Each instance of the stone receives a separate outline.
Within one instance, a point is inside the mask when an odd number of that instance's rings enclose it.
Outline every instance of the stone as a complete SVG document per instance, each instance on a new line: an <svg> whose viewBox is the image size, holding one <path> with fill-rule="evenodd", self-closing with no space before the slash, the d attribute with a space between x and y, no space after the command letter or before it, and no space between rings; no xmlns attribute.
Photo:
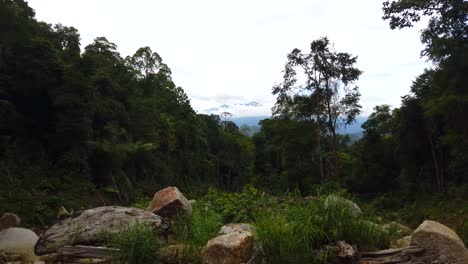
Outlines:
<svg viewBox="0 0 468 264"><path fill-rule="evenodd" d="M349 210L349 214L355 216L362 214L362 212L359 206L355 203L350 200L334 195L330 195L325 198L324 205L326 209L332 209L343 210L341 209L346 208Z"/></svg>
<svg viewBox="0 0 468 264"><path fill-rule="evenodd" d="M162 221L161 217L141 209L113 206L106 206L83 211L80 215L70 218L65 219L54 225L45 231L36 244L35 251L37 255L43 255L53 253L63 246L67 245L71 246L76 245L94 246L100 244L107 237L137 223L144 224L156 228L162 228Z"/></svg>
<svg viewBox="0 0 468 264"><path fill-rule="evenodd" d="M360 259L360 255L356 247L351 245L350 245L344 241L336 241L334 247L336 250L337 257L340 261L340 263L355 263Z"/></svg>
<svg viewBox="0 0 468 264"><path fill-rule="evenodd" d="M429 252L443 256L450 260L454 264L464 264L468 263L468 250L456 233L446 226L435 221L426 220L414 231L411 237L411 245L416 245L426 249Z"/></svg>
<svg viewBox="0 0 468 264"><path fill-rule="evenodd" d="M239 264L244 263L248 261L252 258L254 246L254 240L251 232L236 231L226 234L217 237L210 240L202 251L201 253L202 263L207 264Z"/></svg>
<svg viewBox="0 0 468 264"><path fill-rule="evenodd" d="M0 251L8 254L17 255L21 256L24 261L34 261L38 259L34 252L34 247L38 239L38 237L33 231L22 228L12 227L7 229L0 231Z"/></svg>
<svg viewBox="0 0 468 264"><path fill-rule="evenodd" d="M153 199L150 203L146 210L155 214L159 215L163 217L170 217L181 212L190 213L192 209L191 203L187 199L176 187L168 187L155 193Z"/></svg>
<svg viewBox="0 0 468 264"><path fill-rule="evenodd" d="M21 219L16 215L12 213L4 213L0 218L0 231L4 230L11 227L17 227L20 225L21 221Z"/></svg>
<svg viewBox="0 0 468 264"><path fill-rule="evenodd" d="M219 232L221 234L226 234L234 232L248 232L252 233L253 231L253 229L251 225L250 224L242 223L231 223L223 226L221 228Z"/></svg>

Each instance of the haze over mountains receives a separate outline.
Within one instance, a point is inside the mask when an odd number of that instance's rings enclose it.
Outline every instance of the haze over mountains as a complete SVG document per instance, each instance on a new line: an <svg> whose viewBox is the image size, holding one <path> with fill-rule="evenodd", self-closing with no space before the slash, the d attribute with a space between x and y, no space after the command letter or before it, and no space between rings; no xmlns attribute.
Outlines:
<svg viewBox="0 0 468 264"><path fill-rule="evenodd" d="M263 105L255 101L251 101L244 103L239 103L228 105L229 104L224 104L217 107L210 108L202 111L202 113L207 114L215 114L219 115L225 112L232 114L232 116L228 118L238 125L240 127L245 126L249 127L251 132L256 132L259 130L260 126L259 122L264 119L271 118L271 114L270 108ZM347 134L354 140L362 137L363 130L361 126L367 119L367 116L358 116L353 124L349 125L345 127L343 126L339 127L337 132L340 134Z"/></svg>
<svg viewBox="0 0 468 264"><path fill-rule="evenodd" d="M215 107L200 111L205 114L220 114L226 112L230 113L233 117L256 116L269 116L271 111L270 107L255 101L248 102L244 102L232 104L225 104Z"/></svg>

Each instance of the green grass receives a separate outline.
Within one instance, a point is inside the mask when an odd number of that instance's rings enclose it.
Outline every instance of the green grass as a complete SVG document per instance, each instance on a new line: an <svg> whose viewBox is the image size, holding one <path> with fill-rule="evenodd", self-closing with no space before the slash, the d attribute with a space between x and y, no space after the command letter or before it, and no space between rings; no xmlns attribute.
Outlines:
<svg viewBox="0 0 468 264"><path fill-rule="evenodd" d="M182 259L183 263L198 263L200 259L199 251L205 246L208 241L216 236L222 225L221 216L213 210L206 207L203 203L198 202L193 206L191 215L181 216L172 220L170 227L170 229L173 234L174 241L169 241L173 244L185 245L184 250L182 253Z"/></svg>
<svg viewBox="0 0 468 264"><path fill-rule="evenodd" d="M379 225L375 224L356 212L351 203L347 200L335 195L331 195L324 197L320 197L312 202L306 204L297 199L295 203L277 205L269 210L259 211L255 217L256 235L270 263L327 263L334 255L321 246L340 240L344 240L351 244L355 244L361 249L373 249L387 246L389 242L389 236Z"/></svg>
<svg viewBox="0 0 468 264"><path fill-rule="evenodd" d="M113 257L113 263L140 264L145 264L158 263L159 261L157 254L158 249L161 245L157 232L151 227L140 223L138 223L128 227L124 230L111 236L109 245L112 247L118 249Z"/></svg>

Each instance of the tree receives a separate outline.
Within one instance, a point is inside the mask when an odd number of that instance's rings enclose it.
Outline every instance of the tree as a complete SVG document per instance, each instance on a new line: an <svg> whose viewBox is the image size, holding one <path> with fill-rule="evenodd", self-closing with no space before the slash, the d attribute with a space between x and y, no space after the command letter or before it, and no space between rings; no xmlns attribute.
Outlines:
<svg viewBox="0 0 468 264"><path fill-rule="evenodd" d="M309 53L303 53L298 49L294 49L288 56L288 60L286 64L282 83L273 87L273 94L278 95L273 114L288 115L297 115L313 120L316 126L317 152L319 159L321 180L324 181L324 172L321 145L322 127L326 127L326 131L331 135L331 142L333 157L332 173L337 180L341 177L339 171L340 165L337 134L336 130L339 125L351 124L360 112L359 100L360 96L358 88L355 84L362 72L354 66L358 58L348 53L336 52L327 37L311 42ZM297 68L301 68L305 76L305 84L297 86Z"/></svg>
<svg viewBox="0 0 468 264"><path fill-rule="evenodd" d="M421 40L425 47L421 54L427 56L433 63L433 67L424 71L413 83L410 95L405 96L400 111L400 123L402 128L410 126L409 122L420 125L415 129L408 129L406 134L401 134L401 139L410 138L405 144L401 144L402 149L414 149L413 153L418 152L418 159L425 158L420 164L428 167L434 180L433 189L440 192L446 191L448 182L462 182L467 168L468 157L466 154L468 150L468 126L464 120L468 109L468 77L466 73L468 69L468 2L461 0L399 0L397 1L385 1L383 5L384 14L383 19L388 20L392 29L400 29L412 26L423 17L429 18L428 26L422 30ZM419 153L424 149L428 153Z"/></svg>
<svg viewBox="0 0 468 264"><path fill-rule="evenodd" d="M468 47L468 2L463 0L393 0L383 2L384 20L389 20L390 27L393 29L400 29L413 26L414 23L419 21L423 17L429 17L429 22L428 27L423 30L421 36L421 40L427 47L422 51L422 55L426 55L435 62L440 62Z"/></svg>

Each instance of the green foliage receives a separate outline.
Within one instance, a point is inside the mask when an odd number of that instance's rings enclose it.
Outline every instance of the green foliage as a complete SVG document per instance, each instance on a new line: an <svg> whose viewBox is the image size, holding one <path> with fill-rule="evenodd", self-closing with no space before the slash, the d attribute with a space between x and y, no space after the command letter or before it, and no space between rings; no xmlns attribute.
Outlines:
<svg viewBox="0 0 468 264"><path fill-rule="evenodd" d="M182 256L183 261L190 263L198 263L200 258L199 253L201 250L211 238L215 237L223 223L221 220L221 216L213 210L210 209L200 202L196 202L193 207L190 215L175 217L177 218L171 220L170 229L174 236L175 244L184 245Z"/></svg>
<svg viewBox="0 0 468 264"><path fill-rule="evenodd" d="M300 200L261 211L256 214L254 223L256 228L256 234L268 259L273 263L309 263L313 261L318 261L312 251L321 249L322 245L339 240L344 240L350 243L354 243L361 249L371 249L389 246L389 234L378 225L369 221L355 210L350 201L335 195L319 197L309 203L304 203Z"/></svg>
<svg viewBox="0 0 468 264"><path fill-rule="evenodd" d="M109 243L111 247L118 249L113 256L113 263L144 264L159 263L157 252L161 245L158 235L152 227L139 223L130 226L118 233L111 236Z"/></svg>
<svg viewBox="0 0 468 264"><path fill-rule="evenodd" d="M254 217L254 213L267 207L269 198L263 193L249 185L243 187L242 192L235 192L231 193L225 192L221 192L215 189L210 189L207 195L202 199L197 202L198 203L204 204L210 209L220 215L223 223L228 223L233 222L237 223L242 222L251 222Z"/></svg>
<svg viewBox="0 0 468 264"><path fill-rule="evenodd" d="M359 105L360 94L359 89L355 84L362 72L356 67L357 57L345 52L337 52L326 36L313 41L310 45L310 53L304 53L297 48L287 55L288 60L284 68L283 82L273 87L272 93L278 97L273 110L273 115L300 120L308 120L315 125L316 143L315 155L318 159L320 164L320 176L323 182L325 178L324 169L324 154L328 151L332 153L331 158L333 162L329 174L336 180L340 180L340 160L337 131L338 126L351 124L360 113L361 105ZM303 73L305 82L297 86L297 67ZM322 146L320 137L324 137L327 143Z"/></svg>
<svg viewBox="0 0 468 264"><path fill-rule="evenodd" d="M41 225L49 222L60 205L78 209L102 203L78 198L92 196L95 189L104 192L109 199L128 204L140 195L152 195L157 187L175 185L181 187L197 185L213 185L232 190L247 182L252 175L254 151L253 144L234 127L229 128L216 116L196 115L185 92L172 81L170 70L159 55L148 47L139 48L134 55L124 58L119 54L116 44L103 37L96 38L94 42L80 50L80 37L76 28L59 25L53 26L37 21L33 10L23 0L7 0L0 3L0 31L3 37L0 41L0 179L0 211L10 211L19 214L26 225Z"/></svg>

